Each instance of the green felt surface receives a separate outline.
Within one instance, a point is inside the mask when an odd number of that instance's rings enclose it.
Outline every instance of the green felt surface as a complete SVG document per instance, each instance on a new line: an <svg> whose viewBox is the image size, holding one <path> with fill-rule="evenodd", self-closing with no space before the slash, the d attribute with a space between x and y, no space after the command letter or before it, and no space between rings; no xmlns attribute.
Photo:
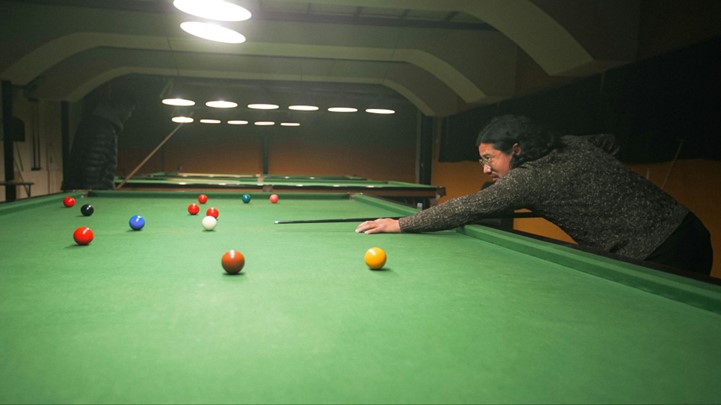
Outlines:
<svg viewBox="0 0 721 405"><path fill-rule="evenodd" d="M256 193L250 204L243 204L238 193L211 193L207 205L220 209L218 227L210 233L201 227L202 215L190 216L185 209L198 193L106 192L81 198L73 209L62 208L62 195L0 205L0 326L0 403L721 403L721 315L713 311L721 296L719 288L508 234L475 227L432 234L363 235L354 233L355 223L275 225L274 220L399 215L410 210L365 197L349 199L334 195L282 195L279 204L269 204L266 194ZM224 275L219 259L227 249L241 250L247 259L242 275ZM384 247L389 257L384 271L369 271L363 263L363 253L372 246ZM71 232L80 225L92 227L96 239L88 246L75 246ZM146 227L138 233L129 229L128 218L137 214L146 217ZM82 218L79 207L86 202L95 205L95 215Z"/></svg>

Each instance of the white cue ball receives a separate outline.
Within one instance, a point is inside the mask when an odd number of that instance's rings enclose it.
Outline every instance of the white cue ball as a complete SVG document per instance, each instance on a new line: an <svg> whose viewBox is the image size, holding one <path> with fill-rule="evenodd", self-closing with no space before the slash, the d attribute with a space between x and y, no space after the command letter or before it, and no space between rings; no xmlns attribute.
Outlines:
<svg viewBox="0 0 721 405"><path fill-rule="evenodd" d="M211 216L205 216L202 221L202 225L204 229L209 231L214 230L217 224L217 220L215 217Z"/></svg>

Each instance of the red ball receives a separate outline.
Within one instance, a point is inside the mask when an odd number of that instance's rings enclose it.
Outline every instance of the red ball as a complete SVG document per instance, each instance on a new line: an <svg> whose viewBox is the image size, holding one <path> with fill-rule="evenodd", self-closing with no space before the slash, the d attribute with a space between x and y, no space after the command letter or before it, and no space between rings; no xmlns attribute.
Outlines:
<svg viewBox="0 0 721 405"><path fill-rule="evenodd" d="M205 204L207 202L208 198L208 196L204 194L200 194L198 197L198 200L201 204Z"/></svg>
<svg viewBox="0 0 721 405"><path fill-rule="evenodd" d="M67 196L63 201L64 206L69 208L74 206L75 202L75 200L73 197Z"/></svg>
<svg viewBox="0 0 721 405"><path fill-rule="evenodd" d="M223 255L221 262L224 269L227 273L232 274L237 274L243 269L245 262L244 256L241 252L234 250L230 250Z"/></svg>
<svg viewBox="0 0 721 405"><path fill-rule="evenodd" d="M206 216L211 216L217 219L219 215L219 212L217 208L212 207L206 210Z"/></svg>
<svg viewBox="0 0 721 405"><path fill-rule="evenodd" d="M191 203L188 207L188 212L192 215L196 215L200 211L200 207L195 203Z"/></svg>
<svg viewBox="0 0 721 405"><path fill-rule="evenodd" d="M280 197L276 194L272 194L269 198L270 202L274 204L278 202L279 198Z"/></svg>
<svg viewBox="0 0 721 405"><path fill-rule="evenodd" d="M93 240L94 236L93 231L88 227L80 227L75 230L73 237L75 241L78 245L88 245Z"/></svg>

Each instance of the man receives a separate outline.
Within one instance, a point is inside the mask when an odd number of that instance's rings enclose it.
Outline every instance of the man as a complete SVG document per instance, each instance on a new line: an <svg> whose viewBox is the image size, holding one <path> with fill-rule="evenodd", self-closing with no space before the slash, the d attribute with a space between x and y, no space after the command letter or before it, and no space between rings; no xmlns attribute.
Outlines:
<svg viewBox="0 0 721 405"><path fill-rule="evenodd" d="M582 246L632 259L653 262L680 269L708 275L712 264L712 252L709 232L692 212L650 182L632 171L613 156L617 149L611 135L580 136L563 136L524 116L506 115L494 119L480 132L477 143L484 172L492 179L494 185L473 194L456 198L434 207L398 220L384 218L361 223L355 231L369 234L383 232L421 232L438 231L476 222L483 218L526 207L556 224Z"/></svg>

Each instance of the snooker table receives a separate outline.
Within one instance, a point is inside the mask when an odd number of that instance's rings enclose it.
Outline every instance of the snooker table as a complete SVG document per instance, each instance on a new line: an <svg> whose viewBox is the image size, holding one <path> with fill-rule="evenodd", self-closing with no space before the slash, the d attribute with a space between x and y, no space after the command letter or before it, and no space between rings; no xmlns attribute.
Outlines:
<svg viewBox="0 0 721 405"><path fill-rule="evenodd" d="M421 204L425 207L430 206L430 202L445 195L445 187L397 181L373 180L355 176L331 176L256 174L225 174L178 172L155 172L133 176L126 181L124 177L116 177L115 182L116 188L122 185L122 190L150 190L159 191L167 189L201 191L272 192L359 193L387 198L413 206Z"/></svg>
<svg viewBox="0 0 721 405"><path fill-rule="evenodd" d="M254 193L250 203L244 204L236 192L212 192L203 208L214 206L220 210L216 230L205 232L200 223L203 215L191 216L185 207L196 200L197 192L93 191L73 194L78 200L73 208L64 208L60 194L0 204L2 254L0 260L0 403L652 403L721 403L721 287L494 229L474 225L430 234L355 234L353 222L277 225L274 220L395 216L413 212L413 208L363 195L320 193L281 193L278 204L270 204L265 193ZM247 260L241 275L227 275L221 267L221 255L232 248L241 251ZM388 262L382 271L370 271L362 261L366 249L377 245L388 253ZM71 235L78 226L91 226L96 237L88 246L76 246ZM141 231L130 230L127 220L135 214L147 219ZM96 208L92 217L81 216L80 206L90 203Z"/></svg>

